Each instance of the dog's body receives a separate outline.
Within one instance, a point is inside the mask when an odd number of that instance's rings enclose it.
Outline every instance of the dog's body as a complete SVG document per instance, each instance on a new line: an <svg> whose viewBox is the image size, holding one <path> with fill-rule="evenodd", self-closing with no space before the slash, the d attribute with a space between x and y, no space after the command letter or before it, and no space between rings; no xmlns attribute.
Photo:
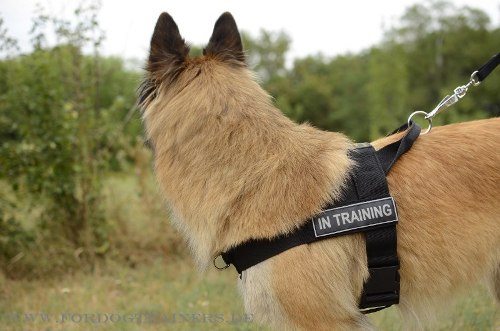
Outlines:
<svg viewBox="0 0 500 331"><path fill-rule="evenodd" d="M201 58L189 59L187 47L171 17L165 13L160 16L153 35L146 79L142 86L141 102L147 135L155 151L155 172L178 227L186 237L200 266L206 267L217 255L231 247L252 238L269 238L292 231L338 196L353 165L347 155L354 144L343 135L293 123L274 107L270 98L259 86L245 64L238 30L230 14L224 14L216 23L212 37ZM437 307L471 283L486 281L496 298L500 297L500 118L434 128L431 134L420 136L412 149L397 162L388 176L389 188L398 205L398 252L401 262L401 312L410 327L416 328L430 319ZM258 320L283 330L372 330L368 320L357 308L364 282L368 276L364 237L356 233L293 248L244 271L240 283L246 309ZM372 143L378 149L398 137L389 137Z"/></svg>

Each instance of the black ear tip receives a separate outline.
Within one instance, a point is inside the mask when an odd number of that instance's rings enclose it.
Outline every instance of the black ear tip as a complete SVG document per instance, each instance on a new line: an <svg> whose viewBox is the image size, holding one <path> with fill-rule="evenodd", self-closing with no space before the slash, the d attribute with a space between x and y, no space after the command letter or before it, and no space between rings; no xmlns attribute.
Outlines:
<svg viewBox="0 0 500 331"><path fill-rule="evenodd" d="M156 25L159 26L168 26L173 24L171 23L175 24L175 23L172 17L166 12L162 12L158 18Z"/></svg>
<svg viewBox="0 0 500 331"><path fill-rule="evenodd" d="M219 18L216 23L217 24L223 24L221 23L229 24L227 23L231 24L236 25L235 19L234 18L230 12L224 12Z"/></svg>
<svg viewBox="0 0 500 331"><path fill-rule="evenodd" d="M236 60L244 63L245 61L241 39L236 23L233 17L229 12L225 12L216 21L212 35L207 46L204 50L204 54L212 54L224 60Z"/></svg>
<svg viewBox="0 0 500 331"><path fill-rule="evenodd" d="M234 19L231 13L226 11L227 12L224 12L221 16L221 17L225 17Z"/></svg>
<svg viewBox="0 0 500 331"><path fill-rule="evenodd" d="M172 19L171 15L170 15L166 12L162 12L159 17L159 20L168 19Z"/></svg>

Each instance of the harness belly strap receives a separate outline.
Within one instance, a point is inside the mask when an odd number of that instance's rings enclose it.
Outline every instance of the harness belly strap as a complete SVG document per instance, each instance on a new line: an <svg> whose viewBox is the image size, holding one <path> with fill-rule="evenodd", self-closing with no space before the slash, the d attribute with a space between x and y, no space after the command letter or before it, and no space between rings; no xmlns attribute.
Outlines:
<svg viewBox="0 0 500 331"><path fill-rule="evenodd" d="M396 160L410 148L420 133L418 125L411 123L399 128L393 133L408 129L404 137L376 152L370 144L360 144L350 152L349 157L354 160L355 166L340 199L328 205L318 214L313 216L294 232L269 239L251 239L221 254L227 264L233 264L240 274L248 268L293 247L337 236L360 232L365 233L369 277L365 284L359 307L367 313L383 309L399 302L399 260L397 254L397 246L396 225L398 220L395 203L389 192L386 175Z"/></svg>

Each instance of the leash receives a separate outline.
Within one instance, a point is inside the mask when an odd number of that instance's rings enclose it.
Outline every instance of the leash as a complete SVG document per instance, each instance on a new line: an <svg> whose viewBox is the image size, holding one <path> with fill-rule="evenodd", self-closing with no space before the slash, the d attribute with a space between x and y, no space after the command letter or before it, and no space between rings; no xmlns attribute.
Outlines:
<svg viewBox="0 0 500 331"><path fill-rule="evenodd" d="M476 86L480 85L483 80L500 64L500 52L495 55L486 62L486 63L471 74L469 82L467 84L456 87L452 95L448 95L443 98L433 110L428 113L424 111L416 111L411 114L408 119L408 124L415 115L424 115L424 119L428 120L428 129L421 134L426 134L430 132L432 128L432 119L440 112L456 103L465 96L470 86Z"/></svg>

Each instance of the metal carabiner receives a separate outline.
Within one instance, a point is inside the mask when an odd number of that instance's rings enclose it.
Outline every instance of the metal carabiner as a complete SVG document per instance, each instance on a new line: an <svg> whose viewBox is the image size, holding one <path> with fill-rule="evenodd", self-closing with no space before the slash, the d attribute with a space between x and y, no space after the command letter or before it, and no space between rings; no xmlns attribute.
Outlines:
<svg viewBox="0 0 500 331"><path fill-rule="evenodd" d="M428 113L424 111L416 111L411 114L408 119L408 125L415 114L423 114L425 119L428 121L429 125L426 131L422 132L422 134L426 134L430 132L432 128L432 119L440 112L456 103L465 96L470 86L478 86L481 82L478 77L478 71L474 71L471 75L468 83L464 85L456 87L453 94L445 96L438 104L433 110Z"/></svg>
<svg viewBox="0 0 500 331"><path fill-rule="evenodd" d="M455 92L454 94L445 96L435 108L424 117L427 119L431 119L437 115L438 113L454 104L454 103L458 102L459 98ZM464 86L460 87L464 89ZM458 88L454 90L456 91ZM465 96L465 91L464 94Z"/></svg>

